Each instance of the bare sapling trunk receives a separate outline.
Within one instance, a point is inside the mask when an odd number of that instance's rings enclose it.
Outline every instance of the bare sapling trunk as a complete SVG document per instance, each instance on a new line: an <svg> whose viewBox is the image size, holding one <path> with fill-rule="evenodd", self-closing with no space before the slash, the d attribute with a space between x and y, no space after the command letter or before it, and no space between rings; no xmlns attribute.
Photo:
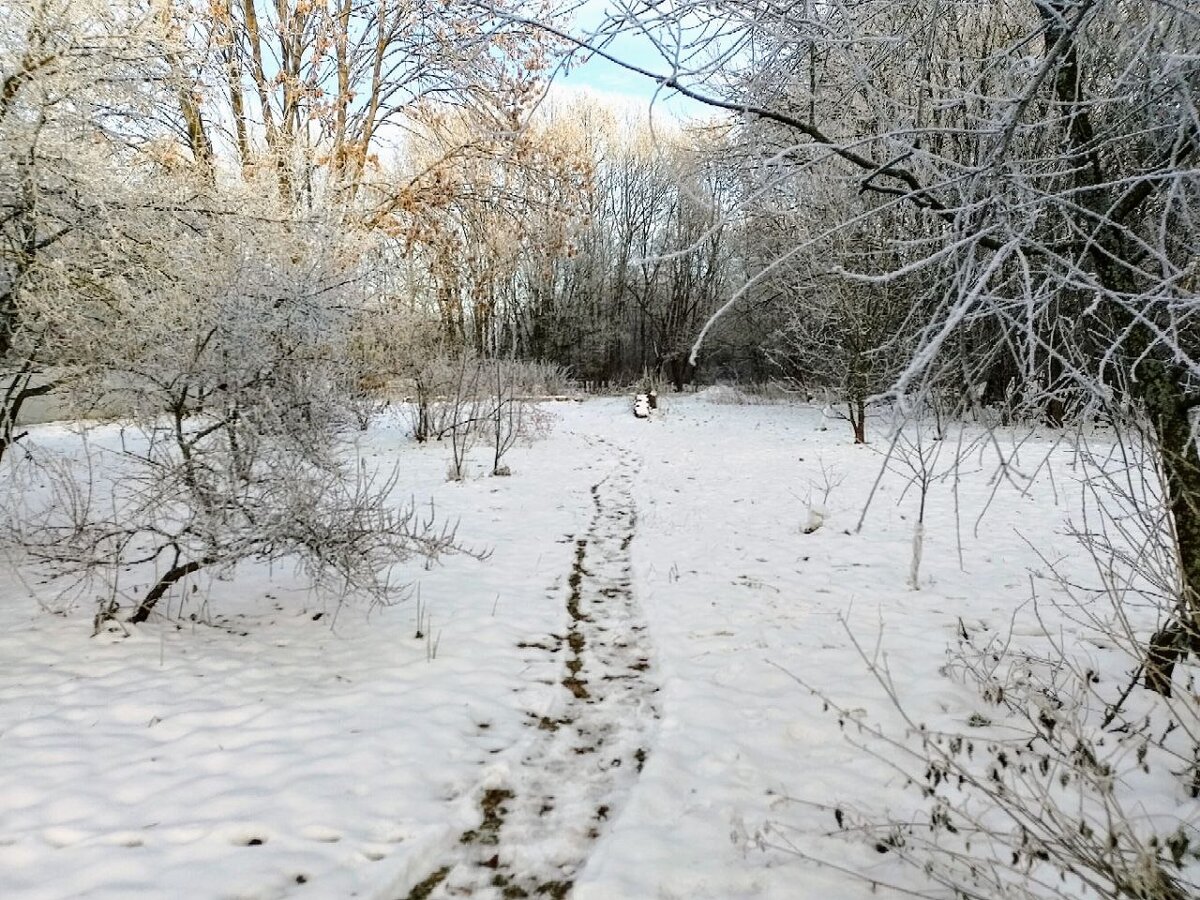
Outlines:
<svg viewBox="0 0 1200 900"><path fill-rule="evenodd" d="M493 363L493 405L491 417L493 432L493 460L492 475L505 476L512 474L510 468L502 462L503 458L516 441L522 430L524 413L524 402L517 396L514 365L506 365L498 355Z"/></svg>
<svg viewBox="0 0 1200 900"><path fill-rule="evenodd" d="M914 525L909 580L909 588L914 591L920 590L920 568L922 560L925 531L924 514L926 495L926 490L922 489L919 514Z"/></svg>
<svg viewBox="0 0 1200 900"><path fill-rule="evenodd" d="M913 527L909 573L907 582L910 589L914 591L920 590L920 571L923 555L925 536L925 519L930 489L935 480L940 477L936 466L943 446L940 440L927 440L922 424L918 421L900 424L890 455L894 464L904 469L909 482L901 498L911 489L917 491L917 513Z"/></svg>
<svg viewBox="0 0 1200 900"><path fill-rule="evenodd" d="M451 439L451 464L448 471L448 479L461 482L467 475L467 456L478 434L480 415L480 379L483 371L479 358L465 350L460 353L455 372L454 393L451 399L451 421L447 429Z"/></svg>

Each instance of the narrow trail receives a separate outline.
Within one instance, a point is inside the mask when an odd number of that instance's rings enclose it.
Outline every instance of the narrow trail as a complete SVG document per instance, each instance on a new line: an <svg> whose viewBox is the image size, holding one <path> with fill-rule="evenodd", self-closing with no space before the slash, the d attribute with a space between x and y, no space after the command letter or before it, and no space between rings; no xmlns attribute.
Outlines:
<svg viewBox="0 0 1200 900"><path fill-rule="evenodd" d="M600 439L601 451L616 464L589 489L594 510L585 534L571 536L575 549L565 602L569 618L567 634L549 636L525 647L562 659L561 695L549 713L528 712L533 738L513 766L510 783L488 787L479 797L480 825L463 833L455 853L429 866L429 877L396 900L459 897L492 898L566 898L593 847L620 810L646 762L659 715L646 626L632 589L630 549L637 521L633 486L637 465L631 452Z"/></svg>

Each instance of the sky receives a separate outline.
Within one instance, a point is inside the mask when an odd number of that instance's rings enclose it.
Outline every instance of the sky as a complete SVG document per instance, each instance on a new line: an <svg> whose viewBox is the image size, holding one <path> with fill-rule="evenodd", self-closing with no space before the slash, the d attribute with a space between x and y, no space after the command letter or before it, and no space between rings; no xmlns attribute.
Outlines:
<svg viewBox="0 0 1200 900"><path fill-rule="evenodd" d="M654 81L600 57L594 56L556 79L555 90L564 93L588 93L616 106L646 109L653 103L654 116L667 115L679 119L706 117L712 115L713 110L669 90L661 90ZM669 66L646 37L632 34L623 34L607 44L605 49L610 55L651 71L667 74ZM573 17L573 34L588 34L601 25L610 7L609 0L584 0Z"/></svg>

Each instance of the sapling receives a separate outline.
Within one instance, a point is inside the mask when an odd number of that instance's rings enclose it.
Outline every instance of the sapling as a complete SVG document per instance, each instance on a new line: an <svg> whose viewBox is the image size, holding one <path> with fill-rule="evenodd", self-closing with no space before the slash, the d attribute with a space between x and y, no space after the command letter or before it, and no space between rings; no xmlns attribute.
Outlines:
<svg viewBox="0 0 1200 900"><path fill-rule="evenodd" d="M828 501L833 490L843 483L845 476L838 473L835 467L826 465L822 460L820 467L822 481L819 485L814 481L810 480L808 494L806 502L807 510L807 517L801 531L805 534L810 534L816 531L823 525L828 513ZM818 503L813 502L814 492L820 490L821 498Z"/></svg>
<svg viewBox="0 0 1200 900"><path fill-rule="evenodd" d="M515 366L497 356L493 361L490 425L492 429L493 456L492 475L497 476L507 476L511 474L510 468L502 463L502 459L523 432L526 402L516 392Z"/></svg>
<svg viewBox="0 0 1200 900"><path fill-rule="evenodd" d="M452 392L446 402L450 419L446 430L450 434L451 460L447 474L448 480L460 481L467 477L467 456L478 435L485 400L480 396L480 382L483 370L482 362L472 352L461 351L454 363L453 378L450 388Z"/></svg>
<svg viewBox="0 0 1200 900"><path fill-rule="evenodd" d="M943 445L940 439L928 440L920 421L914 420L900 425L889 454L889 464L904 470L909 481L900 498L901 502L910 489L915 488L917 495L917 513L914 521L908 583L909 588L915 591L920 589L920 569L923 555L925 536L925 519L930 488L933 482L947 474L938 472L937 465Z"/></svg>

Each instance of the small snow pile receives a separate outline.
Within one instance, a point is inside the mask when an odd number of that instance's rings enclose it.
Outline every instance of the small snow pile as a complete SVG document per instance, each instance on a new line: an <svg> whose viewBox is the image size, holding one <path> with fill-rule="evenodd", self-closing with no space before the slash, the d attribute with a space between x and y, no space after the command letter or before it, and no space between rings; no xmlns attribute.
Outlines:
<svg viewBox="0 0 1200 900"><path fill-rule="evenodd" d="M635 399L633 410L636 418L643 419L649 418L650 414L650 403L648 395L644 394L638 394Z"/></svg>
<svg viewBox="0 0 1200 900"><path fill-rule="evenodd" d="M747 401L745 394L736 388L728 385L717 384L709 387L698 393L699 397L710 403L726 405L744 405Z"/></svg>
<svg viewBox="0 0 1200 900"><path fill-rule="evenodd" d="M811 534L818 530L824 523L827 513L823 507L819 506L810 506L808 512L807 518L802 530L804 534Z"/></svg>

